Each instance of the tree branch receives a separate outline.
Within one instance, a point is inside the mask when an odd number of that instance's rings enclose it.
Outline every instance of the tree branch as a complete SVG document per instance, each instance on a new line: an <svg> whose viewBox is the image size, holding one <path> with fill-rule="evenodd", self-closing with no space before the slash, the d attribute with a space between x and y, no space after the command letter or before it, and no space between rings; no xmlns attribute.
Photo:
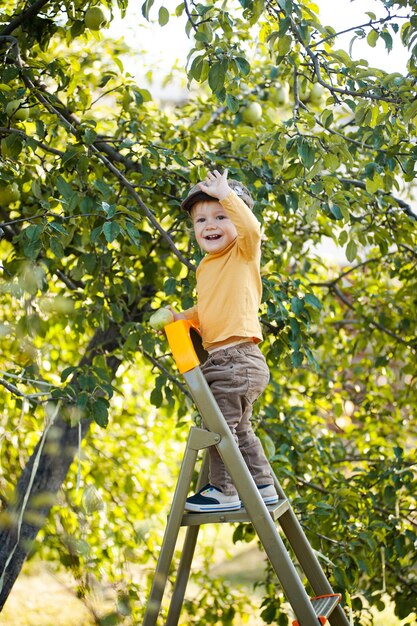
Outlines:
<svg viewBox="0 0 417 626"><path fill-rule="evenodd" d="M49 3L49 0L37 0L16 17L9 22L0 32L0 35L11 35L20 25L34 17L43 7Z"/></svg>
<svg viewBox="0 0 417 626"><path fill-rule="evenodd" d="M289 19L290 23L291 29L296 39L302 46L313 63L314 70L317 80L317 82L330 91L334 95L339 94L365 98L372 100L397 103L398 99L375 94L369 91L354 91L352 90L334 86L324 80L322 76L320 63L317 54L315 54L309 45L305 43L299 29L291 15L283 8L282 9L280 0L277 0L277 2L279 9L274 11L277 16L277 18L280 11Z"/></svg>
<svg viewBox="0 0 417 626"><path fill-rule="evenodd" d="M382 194L391 198L402 210L410 217L414 220L417 220L417 214L412 211L411 205L410 205L401 199L394 196L389 192L382 191ZM364 181L355 179L349 179L341 177L338 177L338 179L341 183L350 185L366 190L366 184Z"/></svg>
<svg viewBox="0 0 417 626"><path fill-rule="evenodd" d="M126 178L103 153L103 142L98 141L98 145L102 148L98 148L94 143L88 147L96 156L117 179L133 198L143 214L147 217L149 221L160 234L177 257L188 269L195 271L195 267L177 248L171 237L162 227L151 211L142 200L132 184ZM23 79L27 87L31 89L36 98L51 112L57 116L71 134L80 139L75 124L77 123L73 116L69 119L59 110L38 90L33 82L26 73L21 59L17 39L14 44L15 52L15 57L18 65L22 71ZM117 151L110 147L112 153Z"/></svg>
<svg viewBox="0 0 417 626"><path fill-rule="evenodd" d="M334 39L339 36L356 30L363 29L366 27L370 27L372 28L376 25L383 24L394 19L409 19L409 16L394 15L390 15L385 18L381 18L377 20L370 20L363 24L356 26L351 27L347 29L337 32L322 39L317 42L315 42L309 47L315 48L325 42Z"/></svg>

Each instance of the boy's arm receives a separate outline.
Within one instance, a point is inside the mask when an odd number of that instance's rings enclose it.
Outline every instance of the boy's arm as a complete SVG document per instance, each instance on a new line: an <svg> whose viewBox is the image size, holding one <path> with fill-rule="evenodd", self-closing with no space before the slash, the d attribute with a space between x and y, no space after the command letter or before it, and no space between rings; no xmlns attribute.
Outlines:
<svg viewBox="0 0 417 626"><path fill-rule="evenodd" d="M167 307L172 311L174 317L174 321L180 320L182 319L189 320L199 325L198 310L197 304L190 308L180 312L176 312L171 306Z"/></svg>
<svg viewBox="0 0 417 626"><path fill-rule="evenodd" d="M237 195L232 189L225 199L219 201L226 211L231 220L235 226L238 234L237 241L240 248L249 256L258 253L261 237L261 231L260 224L251 210Z"/></svg>
<svg viewBox="0 0 417 626"><path fill-rule="evenodd" d="M259 222L249 208L228 185L227 177L228 171L226 168L222 175L216 170L208 173L205 181L199 184L201 190L211 196L218 199L221 204L225 209L229 217L234 224L238 233L238 245L246 255L251 256L258 253L261 235Z"/></svg>

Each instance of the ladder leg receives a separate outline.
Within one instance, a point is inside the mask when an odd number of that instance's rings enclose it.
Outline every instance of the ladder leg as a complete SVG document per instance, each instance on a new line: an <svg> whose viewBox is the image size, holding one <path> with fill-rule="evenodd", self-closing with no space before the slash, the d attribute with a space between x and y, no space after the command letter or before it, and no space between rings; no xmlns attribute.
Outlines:
<svg viewBox="0 0 417 626"><path fill-rule="evenodd" d="M175 547L184 512L185 503L191 483L194 468L199 450L204 449L219 442L221 436L216 433L192 427L190 431L182 464L173 499L173 503L169 516L160 553L142 626L155 626L161 606L162 600Z"/></svg>
<svg viewBox="0 0 417 626"><path fill-rule="evenodd" d="M184 510L185 503L191 481L194 468L197 456L197 450L191 449L187 443L186 451L183 460L174 496L171 510L168 519L160 554L155 572L151 590L143 622L143 626L154 626L157 621L168 576L170 564L172 560Z"/></svg>
<svg viewBox="0 0 417 626"><path fill-rule="evenodd" d="M184 599L186 588L189 578L195 548L200 527L198 526L189 526L187 529L184 545L178 570L168 614L165 626L177 626ZM206 450L205 452L196 489L197 493L207 482L208 478L208 455Z"/></svg>
<svg viewBox="0 0 417 626"><path fill-rule="evenodd" d="M324 573L322 568L294 512L291 507L279 518L279 523L291 546L312 588L317 596L334 593L332 588ZM349 621L342 607L338 605L328 618L329 621L332 626L349 626Z"/></svg>
<svg viewBox="0 0 417 626"><path fill-rule="evenodd" d="M291 506L278 520L281 527L291 546L304 573L314 592L317 596L334 593L334 592L310 544L298 519ZM327 619L332 626L349 626L349 621L341 605L338 605ZM286 499L286 496L271 466L275 487L280 498Z"/></svg>
<svg viewBox="0 0 417 626"><path fill-rule="evenodd" d="M174 588L168 614L165 626L177 626L178 623L187 585L189 579L190 571L200 526L191 526L187 528L186 537Z"/></svg>

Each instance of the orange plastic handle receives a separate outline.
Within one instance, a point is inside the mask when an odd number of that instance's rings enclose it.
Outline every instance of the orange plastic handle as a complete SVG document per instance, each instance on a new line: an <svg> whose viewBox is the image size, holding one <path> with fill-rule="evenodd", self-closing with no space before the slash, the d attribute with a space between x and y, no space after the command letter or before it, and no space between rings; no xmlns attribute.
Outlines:
<svg viewBox="0 0 417 626"><path fill-rule="evenodd" d="M191 336L191 329L199 330L196 324L188 320L178 320L169 324L164 328L170 347L172 353L180 373L185 373L198 366L200 363L199 357L197 356Z"/></svg>

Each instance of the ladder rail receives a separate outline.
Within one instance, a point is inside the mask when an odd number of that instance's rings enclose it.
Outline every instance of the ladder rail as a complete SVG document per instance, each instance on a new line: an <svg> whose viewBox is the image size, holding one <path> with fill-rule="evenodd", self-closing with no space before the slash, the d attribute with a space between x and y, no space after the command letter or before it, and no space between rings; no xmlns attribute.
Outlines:
<svg viewBox="0 0 417 626"><path fill-rule="evenodd" d="M317 618L311 604L310 599L264 502L257 488L228 426L217 404L200 368L196 367L183 374L198 409L208 430L219 433L221 437L221 441L215 445L237 489L252 523L281 584L285 594L301 624L305 626L317 626Z"/></svg>
<svg viewBox="0 0 417 626"><path fill-rule="evenodd" d="M191 570L192 562L197 542L200 526L189 526L187 529L183 550L177 572L177 575L172 595L165 626L177 626L184 600L186 590Z"/></svg>
<svg viewBox="0 0 417 626"><path fill-rule="evenodd" d="M143 626L155 626L157 621L168 577L169 570L173 557L186 499L187 495L188 485L192 478L192 475L197 457L197 451L188 448L187 445L180 472L180 476L176 488L172 507L168 519L160 552L144 617Z"/></svg>
<svg viewBox="0 0 417 626"><path fill-rule="evenodd" d="M183 550L177 572L177 577L174 586L166 622L166 626L177 626L178 623L187 585L189 578L200 526L196 525L187 527L186 536L184 542ZM197 492L205 485L208 479L208 473L209 461L207 451L205 451L196 487Z"/></svg>

